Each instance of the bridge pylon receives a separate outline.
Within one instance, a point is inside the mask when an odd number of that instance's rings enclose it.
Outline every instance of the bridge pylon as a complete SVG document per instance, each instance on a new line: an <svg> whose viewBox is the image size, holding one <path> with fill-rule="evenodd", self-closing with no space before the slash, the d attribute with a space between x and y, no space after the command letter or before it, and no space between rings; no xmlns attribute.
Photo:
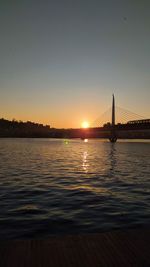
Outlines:
<svg viewBox="0 0 150 267"><path fill-rule="evenodd" d="M110 138L109 139L111 143L115 143L117 140L117 138L115 128L115 98L113 93L112 104L112 118L111 127Z"/></svg>

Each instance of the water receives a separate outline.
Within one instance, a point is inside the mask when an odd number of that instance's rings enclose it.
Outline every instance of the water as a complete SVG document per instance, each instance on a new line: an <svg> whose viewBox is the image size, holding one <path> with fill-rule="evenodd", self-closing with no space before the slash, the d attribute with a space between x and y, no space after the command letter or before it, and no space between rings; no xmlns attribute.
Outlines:
<svg viewBox="0 0 150 267"><path fill-rule="evenodd" d="M119 141L115 144L100 140L90 140L86 142L79 140L39 139L0 139L0 239L46 238L54 234L60 234L100 232L116 229L145 226L150 225L150 141Z"/></svg>

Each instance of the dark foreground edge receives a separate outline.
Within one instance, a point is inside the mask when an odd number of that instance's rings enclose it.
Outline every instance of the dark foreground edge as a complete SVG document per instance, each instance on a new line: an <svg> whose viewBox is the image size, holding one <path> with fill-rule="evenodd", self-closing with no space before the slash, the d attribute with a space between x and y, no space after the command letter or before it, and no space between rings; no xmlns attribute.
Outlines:
<svg viewBox="0 0 150 267"><path fill-rule="evenodd" d="M111 266L125 267L123 266L150 267L150 228L145 229L142 229L118 231L96 234L77 235L58 237L52 237L46 240L36 240L14 241L6 241L0 242L0 267L43 267L41 266L48 267L87 267L91 266L96 267Z"/></svg>

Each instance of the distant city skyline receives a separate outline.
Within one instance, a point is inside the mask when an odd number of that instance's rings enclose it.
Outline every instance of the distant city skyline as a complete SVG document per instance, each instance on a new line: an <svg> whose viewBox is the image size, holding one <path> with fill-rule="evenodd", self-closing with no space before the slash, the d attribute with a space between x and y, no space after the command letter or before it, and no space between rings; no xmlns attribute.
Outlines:
<svg viewBox="0 0 150 267"><path fill-rule="evenodd" d="M149 14L150 6L150 2L146 0L141 1L137 0L116 0L112 1L88 0L54 0L48 1L30 0L22 1L2 1L0 5L0 30L1 34L0 51L0 117L26 121L28 120L50 125L59 128L79 128L84 121L91 123L111 106L112 94L115 93L116 104L148 118L150 114L149 102L150 98L150 18Z"/></svg>

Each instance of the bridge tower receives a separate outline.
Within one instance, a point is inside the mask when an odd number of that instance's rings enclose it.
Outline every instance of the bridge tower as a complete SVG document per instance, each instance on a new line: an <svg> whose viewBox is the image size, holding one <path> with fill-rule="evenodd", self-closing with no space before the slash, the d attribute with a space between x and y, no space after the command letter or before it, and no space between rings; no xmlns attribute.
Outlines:
<svg viewBox="0 0 150 267"><path fill-rule="evenodd" d="M110 139L109 137L110 142L115 143L117 140L116 132L115 131L115 98L113 93L112 104L112 117L111 130Z"/></svg>

